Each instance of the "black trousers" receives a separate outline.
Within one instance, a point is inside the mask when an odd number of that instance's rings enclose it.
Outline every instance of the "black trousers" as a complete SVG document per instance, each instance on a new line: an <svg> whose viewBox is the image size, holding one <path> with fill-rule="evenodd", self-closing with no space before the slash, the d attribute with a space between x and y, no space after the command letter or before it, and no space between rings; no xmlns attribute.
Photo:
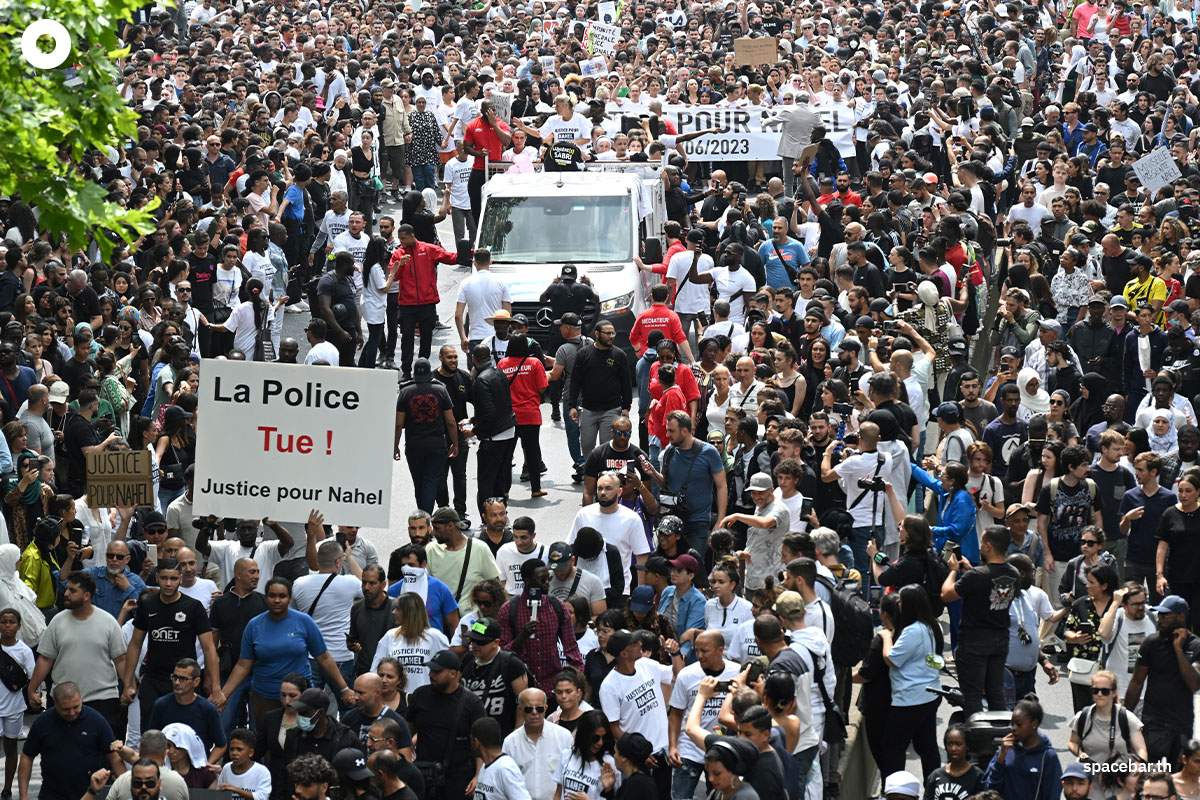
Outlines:
<svg viewBox="0 0 1200 800"><path fill-rule="evenodd" d="M538 491L541 487L541 471L542 457L540 445L540 425L530 425L517 425L517 434L521 443L525 465L528 471L532 491Z"/></svg>
<svg viewBox="0 0 1200 800"><path fill-rule="evenodd" d="M484 440L480 442L477 460L477 505L480 519L483 519L484 499L492 497L508 497L511 489L512 481L512 459L517 441L516 437L504 440Z"/></svg>
<svg viewBox="0 0 1200 800"><path fill-rule="evenodd" d="M384 360L394 360L398 337L398 326L399 306L396 301L398 294L388 294L386 305L386 327L384 339L380 349Z"/></svg>
<svg viewBox="0 0 1200 800"><path fill-rule="evenodd" d="M84 704L101 714L110 725L116 738L123 741L126 735L128 719L128 708L122 704L119 697L89 701Z"/></svg>
<svg viewBox="0 0 1200 800"><path fill-rule="evenodd" d="M419 356L428 359L430 355L434 331L437 321L436 304L431 303L419 305L406 305L398 306L398 320L400 328L401 346L401 369L406 374L411 373L416 329L420 327L420 343Z"/></svg>
<svg viewBox="0 0 1200 800"><path fill-rule="evenodd" d="M465 518L467 514L466 498L467 492L466 477L470 448L467 440L460 437L458 455L449 461L449 477L453 485L453 506L458 513ZM437 503L440 508L451 504L446 478L443 478L437 492Z"/></svg>
<svg viewBox="0 0 1200 800"><path fill-rule="evenodd" d="M892 706L888 713L887 727L883 732L883 741L881 749L882 760L878 764L881 775L889 775L904 769L910 741L922 762L923 779L940 766L940 754L937 741L937 725L936 714L940 699L935 698L932 702L914 706Z"/></svg>
<svg viewBox="0 0 1200 800"><path fill-rule="evenodd" d="M154 704L160 697L172 694L171 682L169 677L165 680L144 674L138 692L140 707L141 731L145 732L148 728L149 722Z"/></svg>
<svg viewBox="0 0 1200 800"><path fill-rule="evenodd" d="M472 170L468 183L468 190L472 214L477 226L480 219L481 207L482 202L481 197L482 188L486 181L486 170L480 169ZM469 231L473 240L475 232L475 230Z"/></svg>
<svg viewBox="0 0 1200 800"><path fill-rule="evenodd" d="M983 701L985 696L990 710L1005 710L1004 671L1008 648L1007 636L992 638L961 632L956 655L958 675L964 698L963 710L967 717L983 709Z"/></svg>

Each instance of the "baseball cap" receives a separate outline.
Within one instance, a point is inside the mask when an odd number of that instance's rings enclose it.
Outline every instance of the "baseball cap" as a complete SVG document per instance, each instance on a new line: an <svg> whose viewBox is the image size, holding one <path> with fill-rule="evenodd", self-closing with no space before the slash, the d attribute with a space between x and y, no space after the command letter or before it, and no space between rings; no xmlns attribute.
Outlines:
<svg viewBox="0 0 1200 800"><path fill-rule="evenodd" d="M443 649L436 653L430 660L427 665L430 672L449 670L461 670L461 662L458 656L452 651L448 649Z"/></svg>
<svg viewBox="0 0 1200 800"><path fill-rule="evenodd" d="M1000 354L1000 358L1020 358L1020 351L1017 347L1009 345L1001 348Z"/></svg>
<svg viewBox="0 0 1200 800"><path fill-rule="evenodd" d="M693 243L703 243L705 240L705 235L703 231L698 228L693 228L688 231L686 238L687 241Z"/></svg>
<svg viewBox="0 0 1200 800"><path fill-rule="evenodd" d="M653 607L654 603L655 592L653 588L647 585L642 585L635 588L630 597L630 609L635 612L642 613L646 613Z"/></svg>
<svg viewBox="0 0 1200 800"><path fill-rule="evenodd" d="M930 172L924 174L923 178L924 182L928 184L935 185L939 182L939 177L934 173Z"/></svg>
<svg viewBox="0 0 1200 800"><path fill-rule="evenodd" d="M50 386L48 393L50 403L66 403L69 396L69 387L65 381L59 380Z"/></svg>
<svg viewBox="0 0 1200 800"><path fill-rule="evenodd" d="M1190 607L1187 601L1183 598L1177 595L1170 595L1163 598L1159 604L1150 608L1157 613L1178 613L1186 615L1190 612Z"/></svg>
<svg viewBox="0 0 1200 800"><path fill-rule="evenodd" d="M1183 299L1178 299L1169 304L1168 309L1169 310L1176 313L1189 314L1190 312L1190 307L1187 301Z"/></svg>
<svg viewBox="0 0 1200 800"><path fill-rule="evenodd" d="M164 515L160 511L153 510L146 513L143 518L142 525L144 529L160 527L167 528L167 522Z"/></svg>
<svg viewBox="0 0 1200 800"><path fill-rule="evenodd" d="M512 314L512 324L525 327L528 327L529 324L527 316L521 313Z"/></svg>
<svg viewBox="0 0 1200 800"><path fill-rule="evenodd" d="M289 707L304 715L311 714L319 710L328 709L329 698L322 690L314 687L303 690L298 699L289 703Z"/></svg>
<svg viewBox="0 0 1200 800"><path fill-rule="evenodd" d="M1109 307L1114 308L1121 307L1126 309L1130 308L1129 302L1121 295L1115 295L1109 302Z"/></svg>
<svg viewBox="0 0 1200 800"><path fill-rule="evenodd" d="M968 345L966 339L961 337L953 337L948 342L948 353L951 355L967 355L968 351Z"/></svg>
<svg viewBox="0 0 1200 800"><path fill-rule="evenodd" d="M565 567L573 555L571 545L565 542L560 541L552 544L549 550L547 564L550 570L555 571Z"/></svg>
<svg viewBox="0 0 1200 800"><path fill-rule="evenodd" d="M1004 516L1005 519L1018 512L1023 511L1032 516L1033 512L1032 504L1028 504L1019 502L1009 504L1006 508Z"/></svg>
<svg viewBox="0 0 1200 800"><path fill-rule="evenodd" d="M339 751L334 757L332 765L336 770L351 780L358 781L370 779L373 775L372 771L368 768L366 755L360 750L353 748L346 748Z"/></svg>
<svg viewBox="0 0 1200 800"><path fill-rule="evenodd" d="M435 510L431 518L432 524L445 523L453 524L464 530L467 527L456 510L450 507L443 507Z"/></svg>
<svg viewBox="0 0 1200 800"><path fill-rule="evenodd" d="M786 617L798 612L805 610L806 606L802 597L798 592L792 591L785 591L778 596L774 605L774 609L777 615L781 617Z"/></svg>
<svg viewBox="0 0 1200 800"><path fill-rule="evenodd" d="M746 488L750 491L771 491L775 488L771 477L769 473L761 471L753 475Z"/></svg>
<svg viewBox="0 0 1200 800"><path fill-rule="evenodd" d="M683 554L668 562L672 567L684 570L693 574L699 573L699 565L696 559L691 554Z"/></svg>
<svg viewBox="0 0 1200 800"><path fill-rule="evenodd" d="M424 358L417 358L413 365L413 370L412 374L415 382L428 382L432 381L432 368L428 360Z"/></svg>
<svg viewBox="0 0 1200 800"><path fill-rule="evenodd" d="M867 315L863 315L858 317L855 324L855 328L874 328L875 322L871 316Z"/></svg>
<svg viewBox="0 0 1200 800"><path fill-rule="evenodd" d="M674 515L669 514L660 517L654 531L657 536L678 536L682 535L684 528L682 520L678 517Z"/></svg>
<svg viewBox="0 0 1200 800"><path fill-rule="evenodd" d="M900 771L887 776L884 785L884 796L898 795L916 798L920 796L922 785L920 780L912 774L906 771Z"/></svg>
<svg viewBox="0 0 1200 800"><path fill-rule="evenodd" d="M1084 130L1088 132L1098 133L1100 128L1094 123L1090 122L1084 125Z"/></svg>
<svg viewBox="0 0 1200 800"><path fill-rule="evenodd" d="M886 73L882 70L875 70L872 74L872 79L876 82L885 82L887 78Z"/></svg>
<svg viewBox="0 0 1200 800"><path fill-rule="evenodd" d="M952 402L943 402L935 409L935 416L940 419L944 419L948 421L955 422L959 421L961 417L961 412L957 404Z"/></svg>
<svg viewBox="0 0 1200 800"><path fill-rule="evenodd" d="M573 264L564 264L560 274L563 279L573 279L577 278L577 267Z"/></svg>
<svg viewBox="0 0 1200 800"><path fill-rule="evenodd" d="M1061 324L1055 319L1046 319L1044 318L1039 321L1039 327L1044 330L1051 330L1057 333L1061 334Z"/></svg>
<svg viewBox="0 0 1200 800"><path fill-rule="evenodd" d="M565 312L560 319L553 320L553 324L557 326L565 325L573 327L582 327L582 321L579 315L574 312Z"/></svg>
<svg viewBox="0 0 1200 800"><path fill-rule="evenodd" d="M194 415L177 405L172 405L165 410L164 414L164 418L167 423L176 423L182 420L191 419Z"/></svg>
<svg viewBox="0 0 1200 800"><path fill-rule="evenodd" d="M650 556L644 564L636 565L635 570L667 577L670 573L670 563L665 557L659 556Z"/></svg>
<svg viewBox="0 0 1200 800"><path fill-rule="evenodd" d="M1104 296L1098 293L1094 293L1088 298L1087 305L1098 304L1106 304L1107 302Z"/></svg>
<svg viewBox="0 0 1200 800"><path fill-rule="evenodd" d="M1068 765L1063 771L1061 775L1061 779L1074 778L1091 780L1091 776L1086 767L1080 762L1075 762Z"/></svg>
<svg viewBox="0 0 1200 800"><path fill-rule="evenodd" d="M474 642L487 644L500 638L501 634L500 624L495 619L483 617L476 620L469 628L466 635L468 639Z"/></svg>
<svg viewBox="0 0 1200 800"><path fill-rule="evenodd" d="M1035 122L1031 117L1026 117L1021 120L1020 127L1035 127Z"/></svg>

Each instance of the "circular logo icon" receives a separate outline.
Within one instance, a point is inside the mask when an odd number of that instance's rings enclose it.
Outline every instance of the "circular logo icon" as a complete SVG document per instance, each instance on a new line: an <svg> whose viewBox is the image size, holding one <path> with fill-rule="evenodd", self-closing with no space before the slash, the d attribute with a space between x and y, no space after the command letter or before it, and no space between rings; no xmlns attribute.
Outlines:
<svg viewBox="0 0 1200 800"><path fill-rule="evenodd" d="M67 29L59 22L47 19L42 19L34 22L25 29L20 41L23 58L33 67L46 70L58 68L67 58L71 49L71 38ZM44 36L49 36L54 42L53 50L48 53L39 48L38 40Z"/></svg>
<svg viewBox="0 0 1200 800"><path fill-rule="evenodd" d="M536 320L541 327L548 328L552 326L554 315L552 309L548 307L543 307L536 312Z"/></svg>

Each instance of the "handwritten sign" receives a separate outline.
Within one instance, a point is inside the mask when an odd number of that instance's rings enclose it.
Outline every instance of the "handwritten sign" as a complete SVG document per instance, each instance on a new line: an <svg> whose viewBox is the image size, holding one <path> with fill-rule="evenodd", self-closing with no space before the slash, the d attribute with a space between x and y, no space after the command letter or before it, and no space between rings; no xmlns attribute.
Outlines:
<svg viewBox="0 0 1200 800"><path fill-rule="evenodd" d="M205 381L201 383L199 410L206 423L206 432L197 445L194 507L196 514L214 514L221 517L260 518L266 516L281 522L307 521L309 510L316 508L340 524L377 527L389 525L393 439L380 431L395 416L396 378L376 370L214 360L206 364Z"/></svg>
<svg viewBox="0 0 1200 800"><path fill-rule="evenodd" d="M604 0L598 4L598 19L600 23L611 25L615 24L617 20L617 12L615 0Z"/></svg>
<svg viewBox="0 0 1200 800"><path fill-rule="evenodd" d="M87 479L87 493L89 504L93 507L126 507L153 506L153 468L149 450L135 450L115 451L107 450L102 452L86 454Z"/></svg>
<svg viewBox="0 0 1200 800"><path fill-rule="evenodd" d="M621 29L615 25L600 23L593 23L589 26L588 35L588 46L591 53L609 56L615 56L616 46L621 34Z"/></svg>
<svg viewBox="0 0 1200 800"><path fill-rule="evenodd" d="M1144 188L1148 190L1152 197L1162 187L1181 177L1181 173L1169 148L1160 146L1133 163L1133 168Z"/></svg>
<svg viewBox="0 0 1200 800"><path fill-rule="evenodd" d="M753 66L776 63L778 59L778 46L775 37L760 37L756 38L745 37L734 40L735 60L737 66Z"/></svg>

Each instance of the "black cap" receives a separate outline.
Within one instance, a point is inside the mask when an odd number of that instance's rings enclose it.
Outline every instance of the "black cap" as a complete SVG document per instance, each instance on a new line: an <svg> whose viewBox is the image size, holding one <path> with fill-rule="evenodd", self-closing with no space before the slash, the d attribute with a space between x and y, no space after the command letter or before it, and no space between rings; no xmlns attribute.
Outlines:
<svg viewBox="0 0 1200 800"><path fill-rule="evenodd" d="M686 238L687 241L693 243L705 243L705 234L700 228L691 228L688 232Z"/></svg>
<svg viewBox="0 0 1200 800"><path fill-rule="evenodd" d="M361 781L368 780L374 775L367 765L367 755L360 750L353 748L346 748L339 751L334 757L332 765L337 771L353 781Z"/></svg>
<svg viewBox="0 0 1200 800"><path fill-rule="evenodd" d="M563 265L561 272L561 277L564 279L573 280L577 278L577 269L575 265L567 263Z"/></svg>
<svg viewBox="0 0 1200 800"><path fill-rule="evenodd" d="M486 644L499 639L501 635L501 630L499 622L491 618L484 617L476 620L469 628L466 634L467 638L474 642Z"/></svg>
<svg viewBox="0 0 1200 800"><path fill-rule="evenodd" d="M323 690L311 687L302 692L297 700L290 702L289 707L304 715L308 715L320 710L325 710L328 708L329 698Z"/></svg>
<svg viewBox="0 0 1200 800"><path fill-rule="evenodd" d="M428 360L424 358L419 358L414 362L412 375L415 382L430 382L432 379L432 369Z"/></svg>
<svg viewBox="0 0 1200 800"><path fill-rule="evenodd" d="M430 660L427 665L430 672L449 670L461 670L461 662L458 656L452 651L448 649L443 649L436 653Z"/></svg>
<svg viewBox="0 0 1200 800"><path fill-rule="evenodd" d="M613 632L610 636L605 649L608 654L616 657L627 647L632 643L633 639L630 631L623 629Z"/></svg>
<svg viewBox="0 0 1200 800"><path fill-rule="evenodd" d="M550 570L554 571L567 566L569 561L572 557L573 553L571 545L565 542L560 541L551 544L548 552L547 565Z"/></svg>
<svg viewBox="0 0 1200 800"><path fill-rule="evenodd" d="M585 526L580 528L576 535L573 545L574 554L581 559L590 560L598 557L604 550L605 542L601 533L596 528Z"/></svg>
<svg viewBox="0 0 1200 800"><path fill-rule="evenodd" d="M142 525L143 529L155 527L167 528L167 521L161 512L154 510L148 512L143 516Z"/></svg>
<svg viewBox="0 0 1200 800"><path fill-rule="evenodd" d="M574 312L565 312L560 319L553 320L553 324L557 326L565 325L573 327L582 327L582 321L579 315Z"/></svg>
<svg viewBox="0 0 1200 800"><path fill-rule="evenodd" d="M873 329L875 324L874 318L868 315L862 315L857 318L855 326L857 328L866 328Z"/></svg>
<svg viewBox="0 0 1200 800"><path fill-rule="evenodd" d="M869 306L871 312L886 312L890 304L886 298L879 297L871 300Z"/></svg>
<svg viewBox="0 0 1200 800"><path fill-rule="evenodd" d="M659 556L650 556L644 564L635 566L636 570L659 575L664 576L670 576L670 566L669 562L665 557Z"/></svg>

